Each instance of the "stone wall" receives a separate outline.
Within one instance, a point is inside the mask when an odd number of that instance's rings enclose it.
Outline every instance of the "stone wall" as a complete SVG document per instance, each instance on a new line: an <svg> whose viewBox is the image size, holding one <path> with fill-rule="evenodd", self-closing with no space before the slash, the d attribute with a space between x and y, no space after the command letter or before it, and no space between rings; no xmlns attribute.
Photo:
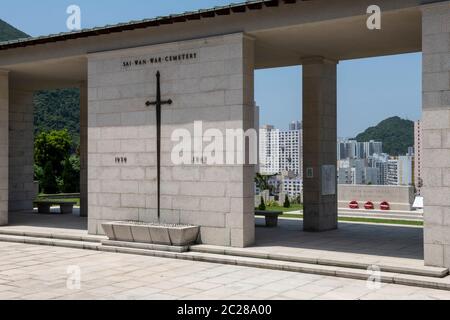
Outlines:
<svg viewBox="0 0 450 320"><path fill-rule="evenodd" d="M423 171L422 175L423 179L424 212L425 224L424 240L425 244L425 263L429 265L450 267L450 135L450 2L423 6L423 120Z"/></svg>
<svg viewBox="0 0 450 320"><path fill-rule="evenodd" d="M155 100L156 86L156 71L161 71L162 99L173 99L173 105L163 105L162 124L161 222L172 223L192 224L201 226L201 243L241 247L254 243L254 222L253 165L203 165L199 159L184 165L174 165L171 159L171 151L178 142L171 141L172 130L184 128L193 134L194 121L203 121L203 131L213 128L225 133L225 129L241 128L245 130L254 126L253 72L254 58L253 40L242 34L229 35L90 55L88 65L88 150L89 234L103 234L101 223L105 221L134 220L149 222L157 222L156 145L156 133L155 106L145 107L146 100ZM188 59L166 62L165 57L180 55L188 54ZM130 62L131 66L124 68L124 63Z"/></svg>
<svg viewBox="0 0 450 320"><path fill-rule="evenodd" d="M8 139L9 141L8 133L8 129L9 91L9 74L0 70L0 226L8 224Z"/></svg>
<svg viewBox="0 0 450 320"><path fill-rule="evenodd" d="M357 200L361 208L363 207L366 202L370 201L374 203L376 209L379 209L381 202L387 201L390 205L392 210L403 210L407 211L411 210L414 199L414 188L411 186L391 186L369 185L338 185L338 204L339 208L344 208L348 209L350 201Z"/></svg>
<svg viewBox="0 0 450 320"><path fill-rule="evenodd" d="M303 227L305 231L323 231L332 230L338 228L337 196L336 192L337 178L336 168L337 150L336 146L337 136L337 62L323 57L302 58L303 68L303 181L304 220Z"/></svg>
<svg viewBox="0 0 450 320"><path fill-rule="evenodd" d="M87 106L88 108L87 95L87 88L85 83L83 83L80 88L80 216L87 217L88 213L88 171L88 113Z"/></svg>
<svg viewBox="0 0 450 320"><path fill-rule="evenodd" d="M9 128L9 211L33 210L32 204L34 197L34 156L33 158L34 146L33 103L33 92L16 89L10 91Z"/></svg>

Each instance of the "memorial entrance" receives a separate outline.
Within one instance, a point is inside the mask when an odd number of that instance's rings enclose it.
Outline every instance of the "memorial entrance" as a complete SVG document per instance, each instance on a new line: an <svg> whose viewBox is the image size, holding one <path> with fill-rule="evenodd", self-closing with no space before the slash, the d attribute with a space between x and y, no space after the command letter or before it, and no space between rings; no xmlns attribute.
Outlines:
<svg viewBox="0 0 450 320"><path fill-rule="evenodd" d="M314 233L338 232L336 168L337 65L343 60L422 51L424 55L424 140L428 142L424 153L425 230L425 264L435 266L450 266L446 223L447 207L445 173L448 163L448 147L443 138L448 126L448 65L442 62L448 53L448 19L450 12L448 0L425 5L422 1L378 1L383 13L382 28L378 30L367 29L369 3L353 0L340 1L338 5L321 0L305 1L272 0L240 4L79 32L0 43L0 128L0 148L9 152L0 156L0 224L7 226L10 212L32 204L27 192L32 182L32 153L29 92L47 88L81 87L82 93L82 141L85 170L82 176L82 209L88 213L88 232L92 235L104 235L103 223L118 221L193 225L200 228L198 243L237 248L255 245L254 186L255 164L248 159L255 122L254 71L258 69L303 65L304 230Z"/></svg>

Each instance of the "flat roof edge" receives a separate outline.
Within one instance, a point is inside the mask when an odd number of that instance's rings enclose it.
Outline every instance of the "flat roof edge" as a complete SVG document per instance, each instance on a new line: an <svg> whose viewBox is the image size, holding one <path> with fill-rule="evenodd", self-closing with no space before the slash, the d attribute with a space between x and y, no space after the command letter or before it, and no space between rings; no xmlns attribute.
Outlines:
<svg viewBox="0 0 450 320"><path fill-rule="evenodd" d="M219 16L229 15L233 13L244 13L248 10L260 10L265 7L278 7L280 3L289 4L293 4L299 2L314 1L312 0L253 0L240 3L189 12L141 20L136 22L122 23L110 26L98 27L76 31L57 34L56 35L42 36L30 38L23 38L5 42L0 42L0 50L5 50L30 46L69 40L84 38L121 32L160 26L197 20Z"/></svg>

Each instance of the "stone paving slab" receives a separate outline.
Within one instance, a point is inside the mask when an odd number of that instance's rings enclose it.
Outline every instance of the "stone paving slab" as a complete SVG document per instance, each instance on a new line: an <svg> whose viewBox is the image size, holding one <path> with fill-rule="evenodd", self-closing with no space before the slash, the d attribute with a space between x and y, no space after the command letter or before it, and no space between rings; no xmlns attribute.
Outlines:
<svg viewBox="0 0 450 320"><path fill-rule="evenodd" d="M42 247L25 244L0 242L0 255L11 269L0 271L0 299L72 299L89 300L112 299L143 299L147 300L168 299L174 300L219 299L402 299L450 299L450 292L399 285L379 283L379 288L368 288L366 281L346 279L325 276L255 268L144 256L83 250L57 247ZM68 274L66 269L70 266L79 266L81 273L81 289L67 289ZM16 265L17 260L30 262L28 266ZM39 251L39 255L29 254L35 250ZM32 263L38 258L39 263Z"/></svg>
<svg viewBox="0 0 450 320"><path fill-rule="evenodd" d="M135 255L153 256L154 257L217 263L227 265L233 265L276 270L281 270L299 273L306 273L364 280L368 278L367 270L363 269L342 267L333 264L325 265L310 263L304 263L293 261L285 261L248 257L241 255L233 256L214 253L214 254L202 252L190 252L180 253L164 251L122 247L104 246L99 243L90 243L79 241L53 239L0 235L0 240L9 242L63 247L108 252L123 253ZM426 276L418 276L382 271L379 278L381 282L403 284L413 286L446 290L450 290L450 277L442 278L434 278ZM147 270L143 273L136 270L132 272L132 276L144 276L151 271ZM70 253L64 256L68 259L74 258ZM14 269L9 271L14 277ZM115 271L116 276L120 271Z"/></svg>

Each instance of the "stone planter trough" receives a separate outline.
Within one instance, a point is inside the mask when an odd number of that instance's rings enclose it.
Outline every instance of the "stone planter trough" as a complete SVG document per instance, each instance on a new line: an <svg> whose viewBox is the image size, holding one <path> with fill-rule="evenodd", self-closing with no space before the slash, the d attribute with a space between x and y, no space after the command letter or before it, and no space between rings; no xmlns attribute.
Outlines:
<svg viewBox="0 0 450 320"><path fill-rule="evenodd" d="M167 224L156 224L131 221L119 221L117 222L113 222L103 223L102 226L108 238L113 241L134 242L164 245L177 246L185 246L193 244L197 241L200 229L198 226Z"/></svg>

